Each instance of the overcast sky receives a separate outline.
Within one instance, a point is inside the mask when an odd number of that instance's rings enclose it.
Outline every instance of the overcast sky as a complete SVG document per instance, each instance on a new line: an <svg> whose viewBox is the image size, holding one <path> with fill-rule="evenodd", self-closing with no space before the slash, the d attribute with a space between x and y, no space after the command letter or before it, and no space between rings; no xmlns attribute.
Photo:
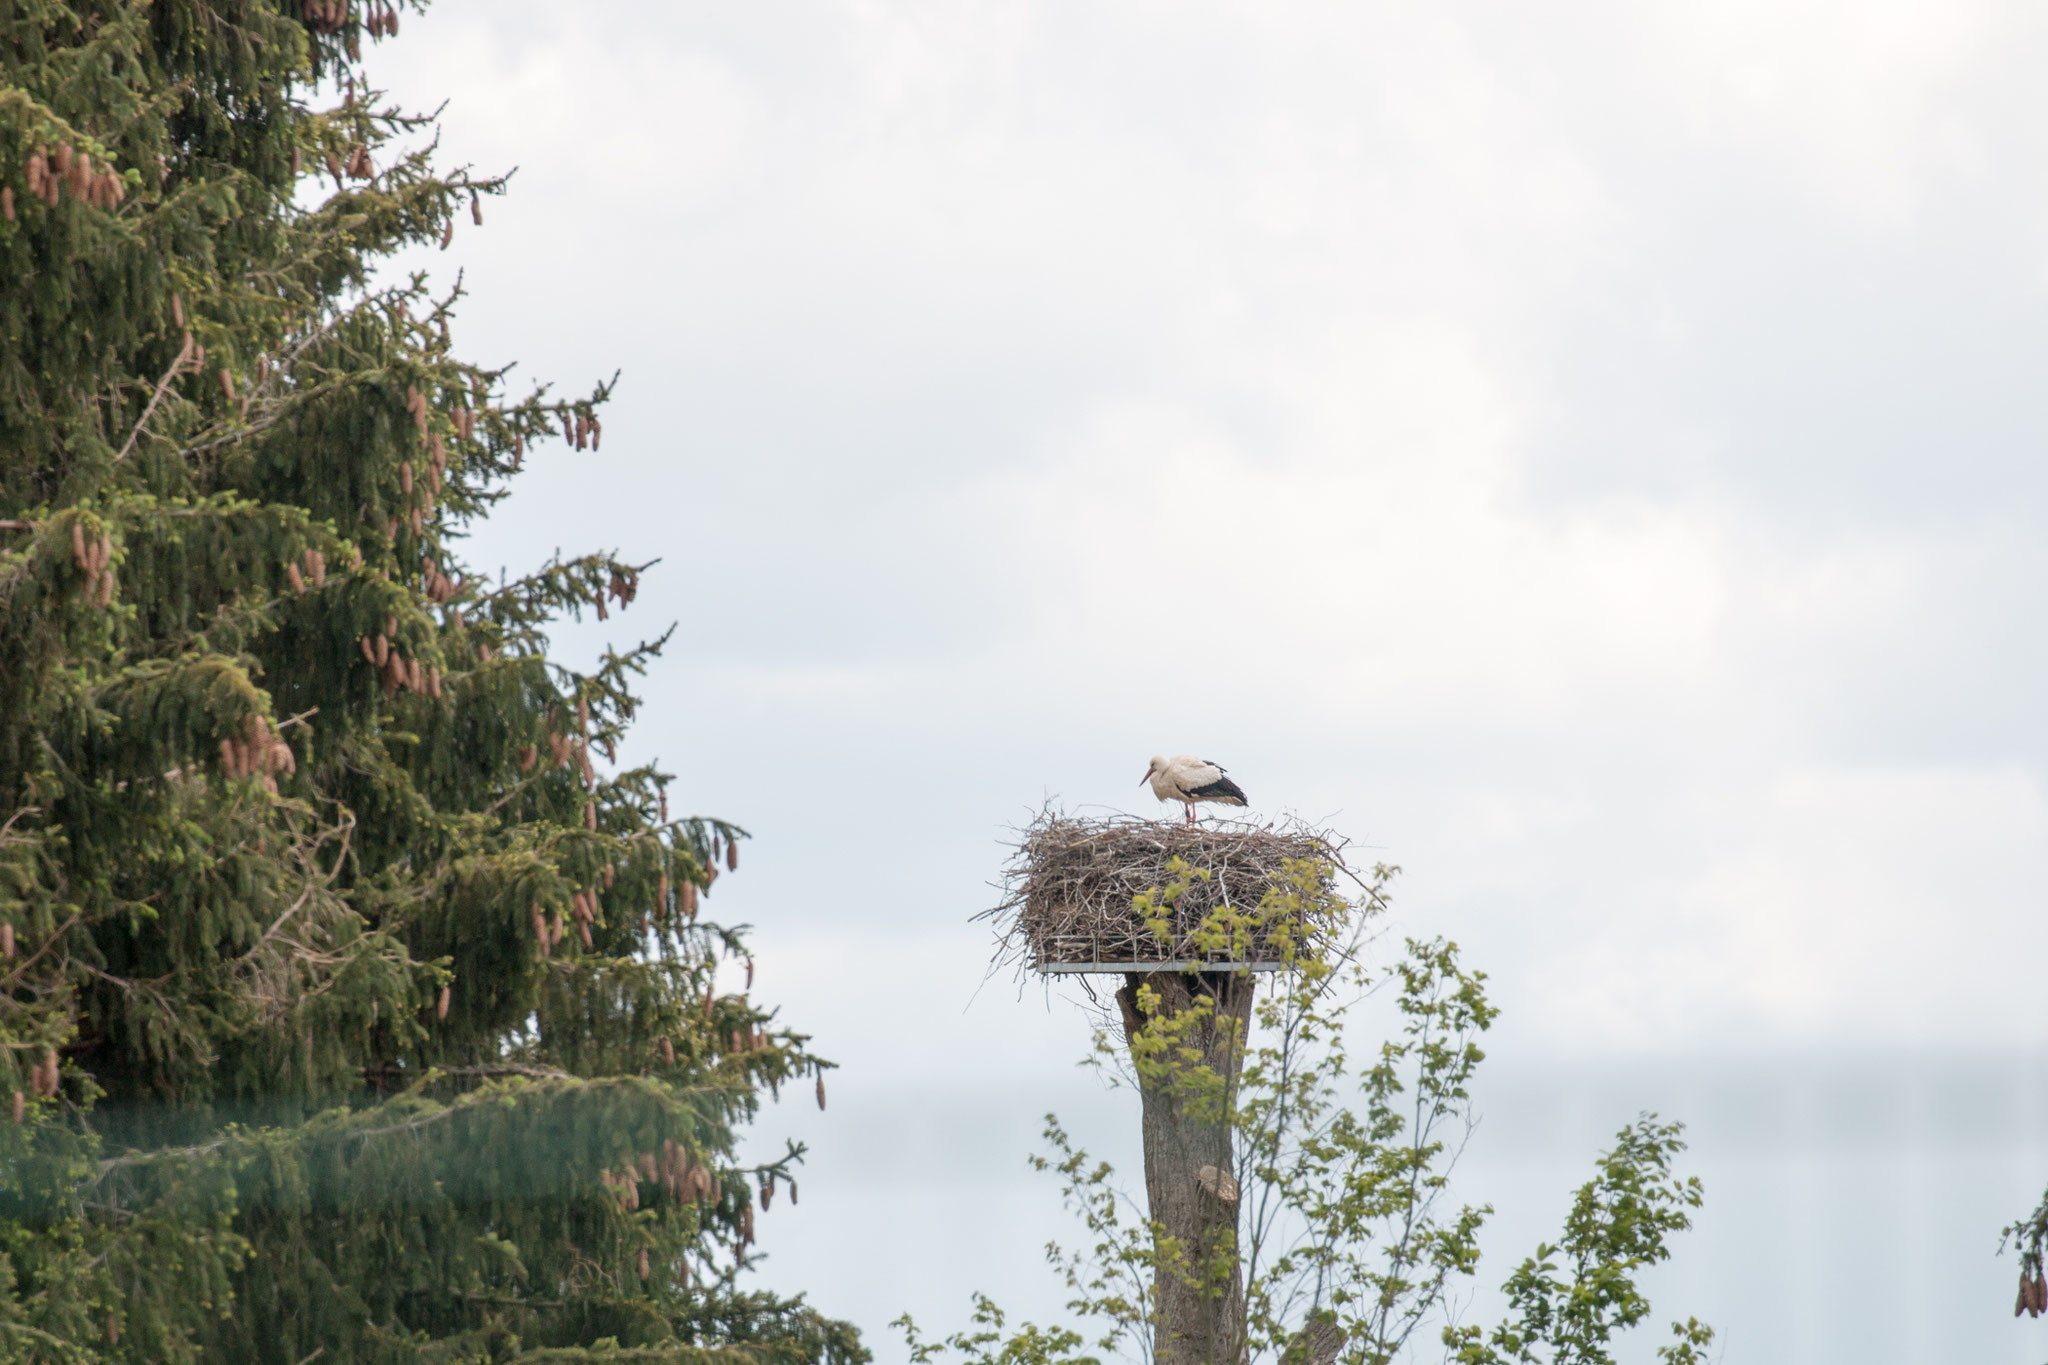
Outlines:
<svg viewBox="0 0 2048 1365"><path fill-rule="evenodd" d="M477 565L529 566L554 545L662 559L625 618L562 636L572 654L681 621L629 757L660 756L692 803L756 833L711 910L758 926L762 994L844 1065L827 1114L779 1105L759 1131L815 1144L803 1205L763 1224L770 1279L862 1324L882 1362L902 1358L887 1321L908 1307L928 1329L961 1325L973 1287L1041 1316L1059 1308L1037 1248L1065 1226L1051 1187L1024 1169L1040 1113L1056 1108L1099 1147L1134 1161L1135 1114L1075 1068L1087 1026L1069 997L982 979L1002 840L1045 799L1137 810L1148 756L1194 750L1226 763L1262 813L1301 812L1404 868L1393 931L1454 936L1503 1004L1465 1188L1500 1207L1486 1286L1553 1228L1603 1140L1645 1106L1691 1122L1708 1206L1658 1285L1658 1314L1714 1321L1731 1362L2037 1362L2048 1326L2009 1318L2015 1268L1995 1235L2048 1183L2048 1027L2036 985L2048 954L2048 708L2043 707L2048 313L2048 11L2022 4L1752 1L1712 4L534 3L445 0L372 63L413 104L449 99L442 146L452 160L519 175L432 268L467 270L464 352L576 390L623 369L600 456L545 449L473 548Z"/></svg>

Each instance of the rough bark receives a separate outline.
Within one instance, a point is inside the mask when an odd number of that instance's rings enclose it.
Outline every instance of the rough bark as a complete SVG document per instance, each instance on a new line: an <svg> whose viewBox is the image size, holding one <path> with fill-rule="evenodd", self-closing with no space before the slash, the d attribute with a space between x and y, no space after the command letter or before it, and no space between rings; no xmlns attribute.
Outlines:
<svg viewBox="0 0 2048 1365"><path fill-rule="evenodd" d="M1244 1295L1237 1241L1239 1218L1232 1133L1219 1115L1192 1112L1168 1079L1141 1077L1143 1151L1150 1216L1163 1232L1189 1249L1191 1265L1204 1266L1218 1255L1227 1256L1230 1268L1224 1282L1159 1270L1155 1281L1154 1365L1234 1365L1243 1355ZM1186 1041L1201 1053L1198 1063L1222 1078L1225 1099L1234 1098L1255 988L1250 974L1160 972L1148 979L1160 997L1156 1007L1161 1015L1181 1014L1203 997L1214 1001L1214 1011ZM1136 992L1148 978L1132 974L1118 994L1128 1042L1144 1024ZM1201 1178L1204 1167L1213 1168L1210 1182Z"/></svg>

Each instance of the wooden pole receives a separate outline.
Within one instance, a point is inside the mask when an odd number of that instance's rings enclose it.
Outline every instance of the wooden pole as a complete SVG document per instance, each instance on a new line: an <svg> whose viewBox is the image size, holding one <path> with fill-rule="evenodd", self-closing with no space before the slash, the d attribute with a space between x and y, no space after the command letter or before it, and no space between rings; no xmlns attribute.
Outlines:
<svg viewBox="0 0 2048 1365"><path fill-rule="evenodd" d="M1251 973L1167 972L1128 975L1117 995L1129 1044L1146 1022L1137 993L1142 982L1157 991L1156 1015L1179 1016L1206 998L1214 1007L1180 1041L1199 1055L1184 1066L1207 1069L1220 1079L1224 1113L1215 1113L1213 1102L1190 1114L1185 1089L1172 1083L1182 1063L1166 1076L1140 1074L1143 1153L1150 1215L1163 1234L1186 1248L1193 1277L1166 1268L1155 1272L1154 1365L1237 1365L1244 1353L1244 1289L1238 1248L1239 1206L1232 1133L1226 1115L1235 1095L1256 987ZM1227 1257L1227 1275L1204 1273Z"/></svg>

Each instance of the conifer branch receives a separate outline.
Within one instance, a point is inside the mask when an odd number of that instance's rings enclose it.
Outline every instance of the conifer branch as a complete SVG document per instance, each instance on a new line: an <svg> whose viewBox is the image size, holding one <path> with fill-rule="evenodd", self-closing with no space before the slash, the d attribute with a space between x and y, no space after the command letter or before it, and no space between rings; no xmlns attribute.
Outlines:
<svg viewBox="0 0 2048 1365"><path fill-rule="evenodd" d="M438 1076L488 1078L507 1076L517 1076L538 1079L565 1080L579 1080L573 1073L551 1067L506 1062L486 1065L463 1067L437 1067L421 1084Z"/></svg>
<svg viewBox="0 0 2048 1365"><path fill-rule="evenodd" d="M62 1353L75 1356L77 1348L74 1343L45 1331L11 1319L0 1319L0 1330L17 1337L27 1338L54 1346Z"/></svg>
<svg viewBox="0 0 2048 1365"><path fill-rule="evenodd" d="M4 841L9 838L14 825L25 816L41 813L41 808L34 806L25 806L18 809L8 818L4 824L0 824L0 841Z"/></svg>
<svg viewBox="0 0 2048 1365"><path fill-rule="evenodd" d="M160 379L142 413L120 449L112 459L117 464L127 456L173 382L192 360L193 348L191 334L187 332L178 355ZM192 366L196 373L196 361Z"/></svg>
<svg viewBox="0 0 2048 1365"><path fill-rule="evenodd" d="M19 964L0 982L0 986L10 986L19 979L26 970L54 945L61 941L66 932L79 922L83 912L74 912L69 919L48 937L38 949Z"/></svg>

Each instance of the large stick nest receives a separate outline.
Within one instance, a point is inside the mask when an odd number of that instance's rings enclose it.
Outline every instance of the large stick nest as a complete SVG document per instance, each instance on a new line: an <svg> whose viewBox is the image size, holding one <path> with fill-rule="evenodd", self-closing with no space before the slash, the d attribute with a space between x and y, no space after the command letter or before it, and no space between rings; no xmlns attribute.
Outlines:
<svg viewBox="0 0 2048 1365"><path fill-rule="evenodd" d="M1341 839L1297 821L1263 824L1211 819L1195 826L1128 816L1082 819L1047 809L1022 831L1003 881L1004 899L990 912L1003 939L998 961L1018 961L1038 972L1154 970L1190 966L1274 966L1282 957L1255 934L1248 954L1203 950L1190 939L1219 907L1254 908L1284 879L1289 862L1314 861L1325 880L1345 870ZM1187 889L1172 906L1170 936L1157 936L1133 906L1138 896L1162 891L1177 880L1188 880ZM1209 876L1190 879L1170 869L1174 859Z"/></svg>

